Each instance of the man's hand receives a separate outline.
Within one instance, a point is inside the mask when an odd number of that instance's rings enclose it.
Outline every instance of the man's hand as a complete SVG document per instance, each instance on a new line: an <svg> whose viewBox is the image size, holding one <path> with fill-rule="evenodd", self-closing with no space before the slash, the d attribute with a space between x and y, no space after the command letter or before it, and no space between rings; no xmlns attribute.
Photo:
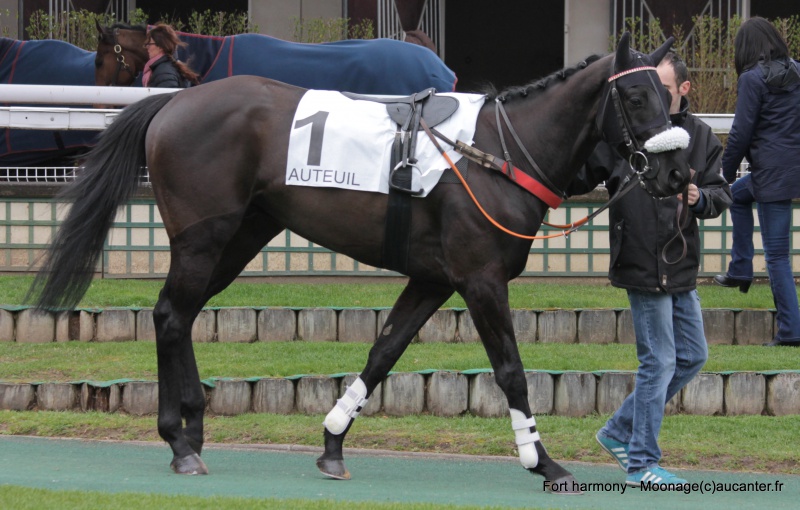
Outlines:
<svg viewBox="0 0 800 510"><path fill-rule="evenodd" d="M696 185L690 183L688 186L688 203L691 207L696 204L700 197L700 193ZM678 201L683 199L682 193L677 195Z"/></svg>

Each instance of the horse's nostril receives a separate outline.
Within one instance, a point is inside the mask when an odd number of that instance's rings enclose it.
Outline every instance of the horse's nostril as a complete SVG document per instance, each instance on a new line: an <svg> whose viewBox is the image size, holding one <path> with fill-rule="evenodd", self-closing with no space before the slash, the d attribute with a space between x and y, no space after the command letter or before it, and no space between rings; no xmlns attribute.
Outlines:
<svg viewBox="0 0 800 510"><path fill-rule="evenodd" d="M688 182L688 176L684 175L680 170L676 169L672 169L669 174L668 181L670 186L673 190L680 191L685 187Z"/></svg>

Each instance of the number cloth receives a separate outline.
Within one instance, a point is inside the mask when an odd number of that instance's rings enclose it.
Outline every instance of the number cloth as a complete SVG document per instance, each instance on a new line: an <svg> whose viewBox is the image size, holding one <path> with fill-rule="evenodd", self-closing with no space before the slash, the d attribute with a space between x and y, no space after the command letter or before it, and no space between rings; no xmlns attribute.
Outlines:
<svg viewBox="0 0 800 510"><path fill-rule="evenodd" d="M348 98L338 92L309 90L302 99L294 115L289 143L285 183L289 185L338 188L385 193L389 192L388 180L392 145L398 127L390 118L384 104ZM484 104L485 96L477 94L446 93L442 95L455 97L459 102L459 108L450 118L437 125L437 130L450 139L472 144L478 112ZM412 189L425 189L421 196L426 196L438 182L440 177L449 165L423 131L417 134L415 157L418 161L412 173ZM455 162L463 157L450 148L446 153Z"/></svg>

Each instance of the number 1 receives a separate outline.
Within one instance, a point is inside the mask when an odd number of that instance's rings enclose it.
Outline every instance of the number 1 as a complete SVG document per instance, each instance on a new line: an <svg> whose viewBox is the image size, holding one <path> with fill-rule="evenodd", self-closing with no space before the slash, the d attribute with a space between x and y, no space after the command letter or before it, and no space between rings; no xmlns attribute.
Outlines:
<svg viewBox="0 0 800 510"><path fill-rule="evenodd" d="M297 120L294 126L295 130L308 124L312 124L309 150L308 155L307 165L312 166L320 166L324 128L329 112L323 111L318 112L304 119Z"/></svg>

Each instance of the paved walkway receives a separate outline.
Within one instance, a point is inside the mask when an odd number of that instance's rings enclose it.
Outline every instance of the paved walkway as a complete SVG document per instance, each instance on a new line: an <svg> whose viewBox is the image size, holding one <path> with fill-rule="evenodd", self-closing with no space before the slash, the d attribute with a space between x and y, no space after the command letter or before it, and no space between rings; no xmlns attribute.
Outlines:
<svg viewBox="0 0 800 510"><path fill-rule="evenodd" d="M458 456L406 455L384 452L346 451L347 465L353 476L351 481L331 481L317 471L314 461L318 453L314 451L294 451L287 447L243 447L209 445L203 455L212 475L201 477L177 476L168 469L171 453L165 445L149 443L128 443L6 436L0 436L0 484L45 488L53 490L72 490L230 496L254 498L280 498L331 499L345 501L417 502L517 508L523 507L625 509L663 508L744 509L796 509L800 499L800 476L690 471L680 471L690 482L704 482L703 493L649 493L629 487L621 494L622 473L616 466L569 463L568 467L580 482L592 485L583 496L556 496L543 491L542 479L527 474L515 459ZM716 493L709 493L714 484L718 484Z"/></svg>

